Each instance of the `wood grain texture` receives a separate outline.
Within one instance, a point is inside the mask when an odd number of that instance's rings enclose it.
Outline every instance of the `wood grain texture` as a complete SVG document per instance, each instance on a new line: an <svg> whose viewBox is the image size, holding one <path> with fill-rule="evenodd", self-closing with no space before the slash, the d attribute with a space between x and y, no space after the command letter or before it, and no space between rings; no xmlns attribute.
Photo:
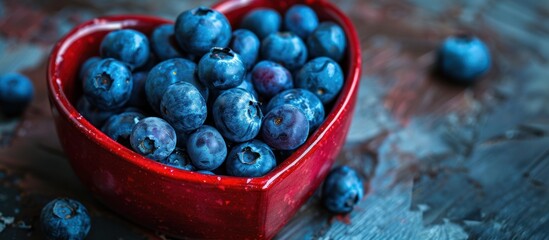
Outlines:
<svg viewBox="0 0 549 240"><path fill-rule="evenodd" d="M345 0L337 3L352 18L359 32L363 50L363 74L357 107L345 148L341 153L337 164L348 164L357 169L368 182L368 195L349 216L333 216L319 205L319 192L315 194L278 235L280 239L549 239L549 95L549 24L549 1L442 0L375 1ZM80 200L91 209L93 226L89 239L144 239L165 237L140 228L115 215L94 200L79 183L71 171L61 150L54 131L45 90L45 58L55 40L77 23L96 16L111 13L157 13L162 16L173 18L182 10L207 2L170 0L155 4L145 1L57 1L9 0L0 3L0 49L4 53L0 58L0 72L18 70L30 76L38 89L36 98L22 119L3 120L0 129L0 143L8 144L0 150L0 239L41 239L36 223L39 209L49 199L59 196L69 196ZM473 86L452 85L431 71L435 49L446 36L461 31L471 32L486 41L492 53L494 64L489 73ZM33 30L21 29L12 23L22 20Z"/></svg>

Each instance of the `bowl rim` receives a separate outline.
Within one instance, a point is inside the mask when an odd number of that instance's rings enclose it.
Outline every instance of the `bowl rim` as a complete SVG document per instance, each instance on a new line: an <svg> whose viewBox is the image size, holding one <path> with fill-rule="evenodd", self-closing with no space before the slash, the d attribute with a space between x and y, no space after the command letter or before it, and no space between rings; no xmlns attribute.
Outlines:
<svg viewBox="0 0 549 240"><path fill-rule="evenodd" d="M133 165L146 171L150 171L167 179L205 184L222 184L226 186L247 186L249 190L264 191L274 185L301 165L303 159L310 151L314 151L316 146L336 123L345 111L353 111L353 109L347 109L355 97L360 79L362 62L361 55L361 50L357 33L352 21L335 5L327 1L317 1L312 4L320 4L321 7L335 15L335 21L339 22L347 36L348 60L347 75L342 89L330 112L321 125L307 140L307 141L265 176L252 178L221 175L210 175L174 168L149 159L134 152L108 137L84 118L70 102L62 89L62 83L57 70L63 60L63 55L72 44L83 36L98 30L118 29L141 25L142 21L160 25L174 22L160 17L134 14L106 16L93 19L76 26L56 43L48 59L47 86L50 99L50 105L55 105L56 111L53 107L54 115L58 112L89 139L108 151L118 156L121 161L126 161ZM241 2L237 1L222 1L211 8L224 12L240 6Z"/></svg>

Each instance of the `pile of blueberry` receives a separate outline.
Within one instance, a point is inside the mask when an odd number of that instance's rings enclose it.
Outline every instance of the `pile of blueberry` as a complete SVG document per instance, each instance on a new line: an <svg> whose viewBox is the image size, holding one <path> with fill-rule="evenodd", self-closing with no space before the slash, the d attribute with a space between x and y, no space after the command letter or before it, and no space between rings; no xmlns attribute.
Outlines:
<svg viewBox="0 0 549 240"><path fill-rule="evenodd" d="M177 168L211 174L222 174L245 177L256 177L265 175L277 165L277 156L284 156L304 144L310 134L316 130L324 120L327 105L333 103L343 86L344 74L339 64L346 52L347 41L343 29L334 22L320 22L314 10L304 5L294 5L283 15L272 9L262 8L251 11L240 21L240 29L233 31L226 17L219 12L205 7L200 7L183 12L177 18L175 23L158 26L149 37L138 31L126 29L109 32L100 44L100 57L92 57L81 66L80 73L84 95L77 104L77 109L86 119L113 139L148 158Z"/></svg>

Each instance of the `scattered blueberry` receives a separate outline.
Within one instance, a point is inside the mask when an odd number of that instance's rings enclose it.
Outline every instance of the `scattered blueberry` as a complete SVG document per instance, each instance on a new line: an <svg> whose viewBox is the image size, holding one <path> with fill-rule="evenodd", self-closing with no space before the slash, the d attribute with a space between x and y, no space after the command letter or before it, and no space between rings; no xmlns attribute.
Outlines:
<svg viewBox="0 0 549 240"><path fill-rule="evenodd" d="M8 73L0 76L0 112L6 116L11 117L19 115L24 112L30 103L34 95L34 87L32 82L26 76L16 73Z"/></svg>
<svg viewBox="0 0 549 240"><path fill-rule="evenodd" d="M338 94L342 88L344 79L343 73L338 63L327 57L321 57L310 60L296 73L295 84L298 88L303 88L308 90L315 94L324 104L330 103Z"/></svg>
<svg viewBox="0 0 549 240"><path fill-rule="evenodd" d="M192 165L190 158L186 150L182 148L176 147L174 151L166 158L165 159L160 161L162 163L176 168L190 171L194 171L196 170L195 166Z"/></svg>
<svg viewBox="0 0 549 240"><path fill-rule="evenodd" d="M201 56L209 51L212 47L226 47L229 43L231 36L231 27L226 17L218 11L205 7L198 7L181 13L176 19L175 28L175 36L177 41L182 49L187 52L199 56Z"/></svg>
<svg viewBox="0 0 549 240"><path fill-rule="evenodd" d="M110 117L100 130L112 139L126 146L131 147L129 143L129 137L132 132L133 127L143 118L146 116L138 112L132 111L127 111L129 112L124 112Z"/></svg>
<svg viewBox="0 0 549 240"><path fill-rule="evenodd" d="M153 160L161 161L170 155L176 147L176 134L174 129L163 119L155 117L147 117L139 121L133 128L130 137L130 143L133 149L138 153Z"/></svg>
<svg viewBox="0 0 549 240"><path fill-rule="evenodd" d="M305 143L309 133L309 123L306 116L301 109L289 104L285 104L274 108L265 115L261 129L261 137L271 148L282 150L293 150Z"/></svg>
<svg viewBox="0 0 549 240"><path fill-rule="evenodd" d="M307 40L307 44L309 52L310 57L314 58L323 56L328 57L336 61L340 61L344 55L347 44L347 41L345 33L341 27L337 24L333 22L321 22L318 26L309 36Z"/></svg>
<svg viewBox="0 0 549 240"><path fill-rule="evenodd" d="M271 99L268 104L266 110L268 112L274 108L286 104L290 104L301 109L307 118L309 122L310 131L313 131L323 122L325 114L324 107L322 103L318 97L309 91L305 89L289 89L278 94Z"/></svg>
<svg viewBox="0 0 549 240"><path fill-rule="evenodd" d="M483 74L490 68L491 62L491 58L488 47L486 45L483 41L476 37L468 35L459 35L447 38L438 51L438 67L443 74L459 82L470 83Z"/></svg>
<svg viewBox="0 0 549 240"><path fill-rule="evenodd" d="M213 170L220 166L225 160L227 153L226 143L220 133L214 128L205 124L190 135L187 141L187 150L193 164L195 166L199 169L206 170Z"/></svg>
<svg viewBox="0 0 549 240"><path fill-rule="evenodd" d="M206 102L196 87L189 83L185 82L178 82L168 87L163 96L160 105L162 117L171 124L172 127L178 132L188 132L197 129L205 122L207 115Z"/></svg>
<svg viewBox="0 0 549 240"><path fill-rule="evenodd" d="M89 103L86 97L84 96L77 101L76 108L81 115L89 122L96 127L99 128L112 116L120 113L122 109L106 110L101 110Z"/></svg>
<svg viewBox="0 0 549 240"><path fill-rule="evenodd" d="M133 85L131 95L129 100L128 101L128 105L135 107L142 108L146 108L148 105L147 98L146 100L145 84L148 74L148 72L133 72L132 75Z"/></svg>
<svg viewBox="0 0 549 240"><path fill-rule="evenodd" d="M284 21L286 29L294 33L305 40L309 35L311 33L317 28L318 24L318 18L314 10L309 7L301 4L297 4L288 9L284 17Z"/></svg>
<svg viewBox="0 0 549 240"><path fill-rule="evenodd" d="M352 211L354 207L362 198L364 194L363 184L362 181L356 172L351 168L347 166L340 166L335 168L330 172L325 181L322 190L322 202L325 207L332 212L337 213L348 213Z"/></svg>
<svg viewBox="0 0 549 240"><path fill-rule="evenodd" d="M276 159L271 149L264 143L258 140L251 140L251 141L240 144L232 148L227 158L226 163L227 173L232 176L245 177L260 177L270 172L276 165Z"/></svg>
<svg viewBox="0 0 549 240"><path fill-rule="evenodd" d="M288 32L284 32L278 33L271 34L265 38L262 42L261 47L261 56L265 59L273 61L281 64L289 70L292 71L300 68L306 62L308 55L306 46L302 40L296 35L292 33Z"/></svg>
<svg viewBox="0 0 549 240"><path fill-rule="evenodd" d="M241 28L250 30L261 40L266 37L270 34L275 33L279 31L281 26L281 17L279 13L273 9L263 8L258 9L254 10L245 15L240 24Z"/></svg>
<svg viewBox="0 0 549 240"><path fill-rule="evenodd" d="M83 84L85 78L86 77L89 70L93 65L101 60L101 58L99 57L90 57L92 58L88 58L81 66L79 73L79 80L80 78Z"/></svg>
<svg viewBox="0 0 549 240"><path fill-rule="evenodd" d="M104 58L113 58L128 64L133 68L136 68L144 65L148 61L150 53L148 38L143 33L130 29L122 29L120 30L116 30L111 32L106 35L101 43L100 50L101 56Z"/></svg>
<svg viewBox="0 0 549 240"><path fill-rule="evenodd" d="M271 61L265 60L256 64L251 72L252 76L252 82L260 96L266 99L269 99L278 93L283 91L289 89L293 88L293 82L291 73L285 68L281 65Z"/></svg>
<svg viewBox="0 0 549 240"><path fill-rule="evenodd" d="M184 56L180 52L179 48L175 42L174 29L174 24L164 24L155 28L152 33L150 43L151 43L151 47L154 52L158 58L162 61L173 58L181 58Z"/></svg>
<svg viewBox="0 0 549 240"><path fill-rule="evenodd" d="M215 100L212 111L215 125L221 134L230 141L237 142L243 142L248 141L256 137L259 132L263 115L256 99L249 93L242 89L234 88L225 91Z"/></svg>
<svg viewBox="0 0 549 240"><path fill-rule="evenodd" d="M248 30L244 29L238 29L232 33L232 37L229 46L234 52L238 53L246 67L246 69L251 69L256 61L258 57L260 45L260 41L256 35L252 32Z"/></svg>
<svg viewBox="0 0 549 240"><path fill-rule="evenodd" d="M145 84L145 90L148 102L153 109L158 113L160 113L160 103L165 92L168 88L171 85L178 82L187 82L193 84L201 93L205 100L208 96L208 89L198 82L198 79L196 73L196 64L189 60L181 58L174 58L162 62L157 65L150 71Z"/></svg>
<svg viewBox="0 0 549 240"><path fill-rule="evenodd" d="M42 208L40 216L40 224L43 232L47 239L56 239L79 240L84 239L87 235L90 229L91 224L91 220L87 210L82 204L75 200L64 198L58 198L51 201Z"/></svg>
<svg viewBox="0 0 549 240"><path fill-rule="evenodd" d="M246 69L238 54L228 48L221 48L213 47L211 51L202 57L198 65L198 77L202 83L212 89L219 90L223 90L235 87L241 84L246 74Z"/></svg>
<svg viewBox="0 0 549 240"><path fill-rule="evenodd" d="M111 58L107 58L99 61L89 70L86 78L85 78L83 90L85 95L90 103L100 109L105 110L111 110L120 108L126 104L130 98L133 86L132 76L130 71L124 63Z"/></svg>

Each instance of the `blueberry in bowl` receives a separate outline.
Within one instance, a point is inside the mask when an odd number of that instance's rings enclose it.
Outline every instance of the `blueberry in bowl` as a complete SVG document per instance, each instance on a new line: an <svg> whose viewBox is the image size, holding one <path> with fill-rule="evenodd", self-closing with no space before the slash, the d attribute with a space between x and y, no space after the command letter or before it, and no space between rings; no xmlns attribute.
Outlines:
<svg viewBox="0 0 549 240"><path fill-rule="evenodd" d="M357 95L361 64L360 48L356 32L349 19L332 3L325 1L315 1L307 3L317 14L320 21L333 21L341 26L347 37L347 48L340 63L343 72L344 82L340 92L326 108L325 119L301 146L294 150L292 154L266 174L259 177L244 177L209 174L218 170L193 171L177 168L146 158L116 142L93 125L74 107L83 94L78 76L80 67L90 57L98 56L102 39L110 32L122 29L133 29L149 36L156 27L173 22L153 17L129 15L107 17L84 23L73 30L56 45L50 58L48 70L48 86L53 115L60 142L75 173L97 199L121 215L141 225L176 237L201 238L270 239L286 224L324 179L343 145L349 128ZM274 9L282 15L291 6L306 1L277 1L258 0L254 1L224 1L212 7L225 15L232 28L238 27L245 15L255 9L266 8ZM158 87L163 82L198 81L192 70L184 78L179 70L173 79L167 70L157 71ZM159 105L152 106L159 115L162 91L158 91L155 99ZM256 154L250 154L245 162L259 162ZM242 139L242 143L230 141L226 143L233 148L249 141ZM176 150L168 140L170 148L163 150L168 156ZM184 156L180 156L181 166L186 166ZM149 73L147 82L153 73L154 67ZM165 84L163 92L172 84ZM116 109L107 111L120 112Z"/></svg>

